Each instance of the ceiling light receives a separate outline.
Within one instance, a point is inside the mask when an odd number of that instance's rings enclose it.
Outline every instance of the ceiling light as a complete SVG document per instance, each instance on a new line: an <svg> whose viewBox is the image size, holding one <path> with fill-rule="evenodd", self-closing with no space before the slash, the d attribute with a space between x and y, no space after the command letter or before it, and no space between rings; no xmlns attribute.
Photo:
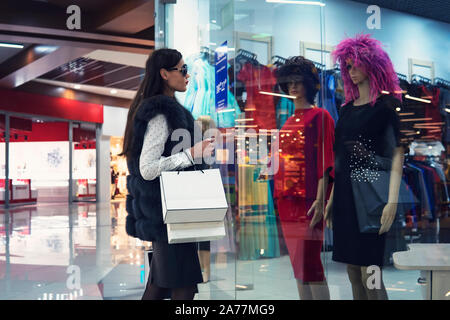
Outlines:
<svg viewBox="0 0 450 320"><path fill-rule="evenodd" d="M312 5L325 6L325 4L317 1L305 1L287 0L266 0L267 3L276 3L289 4L308 5Z"/></svg>
<svg viewBox="0 0 450 320"><path fill-rule="evenodd" d="M283 97L292 99L296 99L296 97L294 96L287 95L274 93L261 91L259 92L260 94L269 95Z"/></svg>
<svg viewBox="0 0 450 320"><path fill-rule="evenodd" d="M421 102L427 103L431 103L431 101L429 100L419 98L415 97L413 97L407 94L406 96L405 94L405 98L418 101Z"/></svg>
<svg viewBox="0 0 450 320"><path fill-rule="evenodd" d="M81 87L81 86L77 84L78 85L74 85L74 89L80 89Z"/></svg>
<svg viewBox="0 0 450 320"><path fill-rule="evenodd" d="M1 43L0 42L0 47L10 48L23 49L24 47L23 45L17 44Z"/></svg>
<svg viewBox="0 0 450 320"><path fill-rule="evenodd" d="M116 94L117 92L117 90L115 89L113 89L109 92L112 94Z"/></svg>

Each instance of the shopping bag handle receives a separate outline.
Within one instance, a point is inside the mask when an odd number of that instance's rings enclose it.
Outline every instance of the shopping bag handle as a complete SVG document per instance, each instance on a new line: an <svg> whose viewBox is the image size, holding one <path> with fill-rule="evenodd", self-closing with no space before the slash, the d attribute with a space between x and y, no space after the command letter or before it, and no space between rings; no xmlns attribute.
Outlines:
<svg viewBox="0 0 450 320"><path fill-rule="evenodd" d="M189 160L190 160L194 167L194 169L196 169L196 165L192 159L190 159L192 158L188 156ZM199 170L203 173L205 172L201 169ZM178 170L177 174L179 175L180 171ZM198 171L197 169L196 171Z"/></svg>

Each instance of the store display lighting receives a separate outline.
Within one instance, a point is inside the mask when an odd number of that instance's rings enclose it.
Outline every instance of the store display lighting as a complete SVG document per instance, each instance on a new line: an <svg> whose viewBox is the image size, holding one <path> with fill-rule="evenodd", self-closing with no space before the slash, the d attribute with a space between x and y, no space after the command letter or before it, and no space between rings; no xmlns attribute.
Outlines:
<svg viewBox="0 0 450 320"><path fill-rule="evenodd" d="M0 47L11 48L19 49L23 49L24 47L23 45L17 44L4 43L0 43Z"/></svg>
<svg viewBox="0 0 450 320"><path fill-rule="evenodd" d="M405 98L412 100L413 100L426 103L431 103L431 101L429 100L419 98L415 97L413 97L407 94L406 96L405 94Z"/></svg>
<svg viewBox="0 0 450 320"><path fill-rule="evenodd" d="M217 113L233 112L235 111L234 107L233 109L223 110L218 111Z"/></svg>
<svg viewBox="0 0 450 320"><path fill-rule="evenodd" d="M296 97L294 96L287 95L275 93L260 91L259 93L261 94L275 96L279 97L283 97L292 99L296 99Z"/></svg>
<svg viewBox="0 0 450 320"><path fill-rule="evenodd" d="M314 5L321 6L321 7L325 6L325 3L323 3L316 1L305 1L287 0L266 0L267 3L275 3L288 4L307 5Z"/></svg>
<svg viewBox="0 0 450 320"><path fill-rule="evenodd" d="M425 121L432 120L432 118L409 118L405 119L402 119L399 121L404 122L420 121Z"/></svg>

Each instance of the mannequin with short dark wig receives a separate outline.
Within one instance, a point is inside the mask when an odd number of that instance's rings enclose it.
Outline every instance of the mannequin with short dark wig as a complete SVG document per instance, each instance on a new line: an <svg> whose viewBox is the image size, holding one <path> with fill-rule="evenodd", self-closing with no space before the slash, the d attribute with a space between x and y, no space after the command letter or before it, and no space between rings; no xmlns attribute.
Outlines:
<svg viewBox="0 0 450 320"><path fill-rule="evenodd" d="M302 56L297 56L293 57L290 57L283 66L282 66L276 71L277 82L281 89L285 94L289 94L288 89L288 84L291 82L301 82L306 90L306 98L309 103L313 105L315 104L315 99L316 95L320 88L320 82L318 72L313 62L307 59Z"/></svg>

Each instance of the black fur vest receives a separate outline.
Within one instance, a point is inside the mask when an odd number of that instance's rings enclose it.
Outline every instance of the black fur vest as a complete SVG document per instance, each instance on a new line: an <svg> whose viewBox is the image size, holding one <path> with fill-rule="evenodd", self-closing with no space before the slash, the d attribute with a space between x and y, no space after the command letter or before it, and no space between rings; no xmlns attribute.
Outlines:
<svg viewBox="0 0 450 320"><path fill-rule="evenodd" d="M148 123L152 118L159 114L163 114L166 118L169 128L170 135L176 129L180 128L188 130L191 136L190 147L194 145L196 141L193 139L201 140L201 129L194 123L194 119L190 112L181 105L173 98L163 95L159 95L143 100L136 114L134 121L134 125L132 149L132 156L127 159L128 169L130 174L127 177L127 185L128 193L126 201L126 209L128 213L126 220L126 230L127 234L145 241L167 241L167 230L162 218L162 212L160 186L159 177L150 181L143 178L140 173L139 166L139 160ZM166 157L170 156L174 147L180 142L178 141L172 141L169 135L162 155ZM206 168L205 164L197 164L195 168L200 169ZM194 165L183 170L195 170ZM200 130L195 137L194 130Z"/></svg>

